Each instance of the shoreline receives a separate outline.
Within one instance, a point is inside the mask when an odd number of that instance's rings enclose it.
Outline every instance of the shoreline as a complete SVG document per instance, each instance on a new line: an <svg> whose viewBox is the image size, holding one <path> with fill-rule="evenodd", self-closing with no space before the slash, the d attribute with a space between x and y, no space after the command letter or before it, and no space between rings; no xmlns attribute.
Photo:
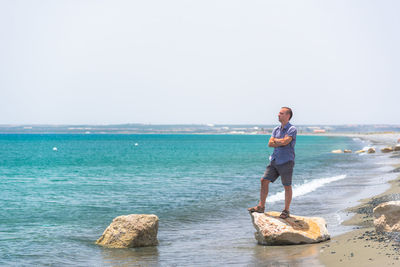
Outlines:
<svg viewBox="0 0 400 267"><path fill-rule="evenodd" d="M318 261L324 266L343 266L343 264L355 266L395 266L400 264L400 235L397 233L380 235L376 234L373 222L372 209L381 203L393 200L400 200L400 174L396 178L388 182L391 187L384 192L364 199L359 200L360 204L346 209L345 212L352 213L351 217L342 223L344 226L354 226L356 228L346 233L332 237L330 241L318 244ZM357 134L345 135L349 137L357 137L378 145L394 146L399 135L392 133L381 133L379 134ZM396 164L392 165L396 171L400 168L400 159ZM393 152L395 159L400 155L399 153Z"/></svg>

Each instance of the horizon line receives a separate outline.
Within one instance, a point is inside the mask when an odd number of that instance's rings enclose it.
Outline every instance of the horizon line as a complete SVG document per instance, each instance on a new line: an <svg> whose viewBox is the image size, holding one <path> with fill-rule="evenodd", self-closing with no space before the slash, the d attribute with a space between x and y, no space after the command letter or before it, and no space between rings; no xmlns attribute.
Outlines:
<svg viewBox="0 0 400 267"><path fill-rule="evenodd" d="M180 125L185 125L190 126L188 125L210 126L210 127L218 125L255 125L253 126L262 125L277 125L280 123L91 123L76 123L78 124L70 123L22 123L10 124L4 123L0 123L0 127L5 126L80 126L87 125L95 126L130 125L163 125L167 126ZM312 123L308 124L294 124L300 126L372 126L370 125L378 126L376 125L383 126L400 126L400 124L390 123L336 123L332 124L320 123Z"/></svg>

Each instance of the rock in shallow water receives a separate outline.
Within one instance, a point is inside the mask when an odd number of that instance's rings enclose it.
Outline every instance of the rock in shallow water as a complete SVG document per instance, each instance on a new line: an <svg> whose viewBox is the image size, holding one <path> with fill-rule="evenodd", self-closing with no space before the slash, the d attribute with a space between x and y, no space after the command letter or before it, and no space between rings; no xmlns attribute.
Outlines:
<svg viewBox="0 0 400 267"><path fill-rule="evenodd" d="M382 153L386 153L394 151L393 150L393 148L391 147L384 147L386 148L382 148L381 151Z"/></svg>
<svg viewBox="0 0 400 267"><path fill-rule="evenodd" d="M253 224L257 231L254 236L260 245L281 245L302 244L317 243L330 239L330 236L326 227L326 223L324 219L319 217L305 217L293 215L286 219L279 218L280 212L271 212L265 213L251 213L252 220Z"/></svg>
<svg viewBox="0 0 400 267"><path fill-rule="evenodd" d="M96 242L96 244L111 248L126 248L135 247L154 246L158 245L157 235L158 229L158 223L159 219L156 215L140 214L131 214L129 215L119 216L113 219L112 223L108 226L101 237Z"/></svg>
<svg viewBox="0 0 400 267"><path fill-rule="evenodd" d="M391 201L382 203L373 209L374 221L375 228L377 232L400 232L400 201Z"/></svg>

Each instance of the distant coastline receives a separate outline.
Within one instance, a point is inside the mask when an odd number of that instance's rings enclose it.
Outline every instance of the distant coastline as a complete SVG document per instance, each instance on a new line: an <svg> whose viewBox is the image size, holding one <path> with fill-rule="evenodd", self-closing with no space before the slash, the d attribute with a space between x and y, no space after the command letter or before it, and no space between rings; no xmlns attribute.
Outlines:
<svg viewBox="0 0 400 267"><path fill-rule="evenodd" d="M239 125L225 124L173 124L169 125L165 124L121 124L99 125L56 125L24 124L14 125L6 124L0 124L0 134L221 134L244 135L251 135L270 134L276 125L248 124ZM395 133L400 132L400 125L370 124L372 125L296 125L299 135L326 135L366 134L383 133Z"/></svg>

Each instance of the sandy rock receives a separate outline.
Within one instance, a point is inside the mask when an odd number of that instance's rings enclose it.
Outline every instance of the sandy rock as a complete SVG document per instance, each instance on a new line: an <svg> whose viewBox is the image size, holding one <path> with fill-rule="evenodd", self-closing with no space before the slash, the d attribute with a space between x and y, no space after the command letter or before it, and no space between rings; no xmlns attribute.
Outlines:
<svg viewBox="0 0 400 267"><path fill-rule="evenodd" d="M157 235L158 229L158 223L159 219L156 215L140 214L131 214L129 215L119 216L113 219L112 223L108 226L101 237L96 242L96 244L112 248L126 248L135 247L154 246L158 245Z"/></svg>
<svg viewBox="0 0 400 267"><path fill-rule="evenodd" d="M394 146L393 150L396 151L400 151L400 144L398 144Z"/></svg>
<svg viewBox="0 0 400 267"><path fill-rule="evenodd" d="M280 212L271 212L265 213L255 213L257 212L250 213L251 215L253 224L257 231L254 236L260 245L278 245L301 244L318 243L330 239L330 236L326 227L326 223L324 219L319 217L304 217L293 215L286 219L279 218Z"/></svg>
<svg viewBox="0 0 400 267"><path fill-rule="evenodd" d="M340 149L336 150L332 150L331 153L342 153L344 152Z"/></svg>
<svg viewBox="0 0 400 267"><path fill-rule="evenodd" d="M373 211L375 228L377 232L400 232L400 201L391 201L382 203L375 207Z"/></svg>
<svg viewBox="0 0 400 267"><path fill-rule="evenodd" d="M367 151L365 150L359 150L354 153L360 154L361 153L365 153Z"/></svg>
<svg viewBox="0 0 400 267"><path fill-rule="evenodd" d="M384 147L386 148L382 148L381 151L381 152L386 153L394 151L393 150L393 148L391 147Z"/></svg>
<svg viewBox="0 0 400 267"><path fill-rule="evenodd" d="M352 150L345 149L343 152L346 153L352 153Z"/></svg>
<svg viewBox="0 0 400 267"><path fill-rule="evenodd" d="M372 154L370 153L375 153L376 152L375 148L372 147L368 149L367 152L367 153Z"/></svg>

